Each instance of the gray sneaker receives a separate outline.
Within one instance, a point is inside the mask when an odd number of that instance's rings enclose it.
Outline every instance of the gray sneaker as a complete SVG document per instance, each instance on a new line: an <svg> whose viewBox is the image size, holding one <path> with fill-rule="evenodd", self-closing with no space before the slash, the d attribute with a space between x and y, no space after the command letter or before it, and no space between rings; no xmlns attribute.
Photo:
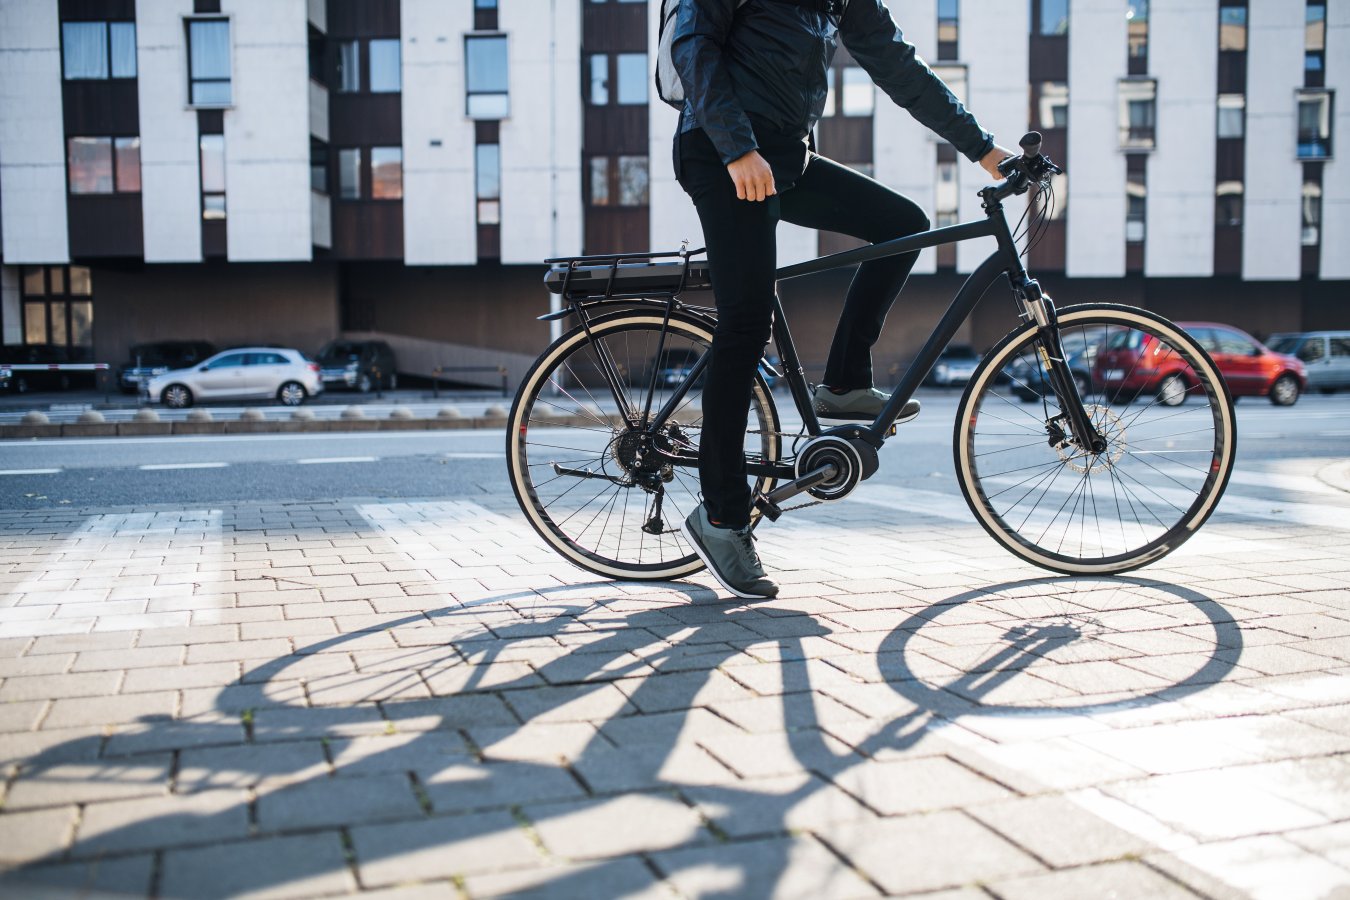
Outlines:
<svg viewBox="0 0 1350 900"><path fill-rule="evenodd" d="M778 586L767 577L754 546L754 535L749 527L739 530L715 527L709 520L704 506L700 503L697 509L688 516L684 524L684 534L695 551L719 583L737 597L748 599L760 599L776 597Z"/></svg>
<svg viewBox="0 0 1350 900"><path fill-rule="evenodd" d="M840 419L873 420L882 411L891 396L874 388L853 390L837 395L825 385L818 385L814 392L814 406L816 414L821 418ZM906 403L894 424L903 424L917 417L921 408L919 401L911 399Z"/></svg>

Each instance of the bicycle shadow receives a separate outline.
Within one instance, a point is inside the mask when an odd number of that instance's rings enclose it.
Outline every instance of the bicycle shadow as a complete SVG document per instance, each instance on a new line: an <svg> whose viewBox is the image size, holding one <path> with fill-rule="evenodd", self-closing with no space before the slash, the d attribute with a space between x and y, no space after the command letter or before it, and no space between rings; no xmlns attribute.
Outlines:
<svg viewBox="0 0 1350 900"><path fill-rule="evenodd" d="M709 681L748 649L722 640L727 632L767 630L765 613L740 603L704 602L712 592L684 584L677 587L700 613L674 633L664 608L618 612L605 633L513 678L491 681L492 668L530 642L569 635L581 617L628 598L624 594L591 600L576 615L565 609L548 620L470 628L445 643L442 656L424 646L407 648L409 670L467 669L450 697L515 695L518 723L492 730L448 720L390 748L387 767L376 752L346 770L330 751L322 771L256 769L238 772L239 797L215 809L146 816L77 840L68 851L17 867L0 880L25 889L65 880L62 889L99 887L142 893L152 888L102 884L97 873L164 847L247 846L246 838L320 833L332 835L330 852L289 858L284 866L218 873L209 884L185 875L168 850L152 889L166 898L272 887L304 877L352 879L344 854L351 853L356 868L449 851L432 829L407 834L396 847L364 839L372 822L359 818L272 829L257 813L266 793L250 796L268 778L291 776L277 791L325 790L330 807L359 807L359 771L397 771L402 758L440 757L491 782L505 799L483 804L483 785L459 801L453 786L383 821L448 821L491 812L501 813L477 838L516 835L524 821L538 834L580 809L643 794L695 809L708 823L644 854L665 877L676 879L697 860L662 855L662 849L701 848L737 869L735 850L754 842L754 860L739 865L740 883L699 896L768 896L790 885L793 811L867 760L908 750L966 716L1063 716L1167 702L1219 682L1241 656L1241 629L1219 604L1197 592L1136 578L1111 581L1160 591L1199 611L1214 630L1214 652L1194 674L1162 689L1129 698L1044 709L983 701L1011 682L1027 665L1075 644L1083 634L1072 621L1032 621L1008 627L1004 643L952 681L931 683L911 660L910 642L936 619L995 596L1072 585L1075 579L1036 578L965 592L917 611L884 638L878 655L881 680L912 706L860 738L841 741L821 718L807 641L836 633L827 625L805 614L789 636L756 640L781 667L782 737L805 779L788 790L755 789L754 778L702 781L663 774L678 748L661 736L684 731ZM571 864L555 857L512 863L522 878L534 878L540 897L583 897L639 891L652 884L652 869L634 865L632 852ZM622 682L626 703L603 716L590 738L573 751L557 748L562 760L512 758L495 750L559 710ZM162 778L154 766L138 765L139 753L110 758L105 737L74 740L26 760L17 782L93 777L117 786ZM189 724L146 719L150 747L158 730L181 747L239 746L239 725L226 721ZM656 708L676 718L649 741L615 743L606 729L636 723ZM509 784L554 781L561 771L586 789L530 799L513 795ZM425 713L423 700L376 700L383 721L398 724ZM279 684L298 657L271 660L245 674L245 683ZM611 765L621 754L629 787L596 790L586 775ZM450 607L391 620L380 627L394 629L431 619L448 623L472 610ZM363 706L331 705L330 727L367 724ZM305 647L305 657L338 649L369 631L339 635ZM261 732L256 724L248 747L301 742L300 736ZM491 867L456 872L449 861L430 876L442 879L491 875ZM410 799L438 773L413 769L408 773ZM465 738L466 754L445 754L443 739L448 731ZM766 823L730 835L719 825L740 819ZM550 591L504 594L491 600L505 605ZM555 589L567 593L613 589L609 582ZM520 701L527 693L541 699L527 716ZM80 875L69 863L93 863ZM546 688L568 688L551 699ZM298 709L281 701L274 709Z"/></svg>

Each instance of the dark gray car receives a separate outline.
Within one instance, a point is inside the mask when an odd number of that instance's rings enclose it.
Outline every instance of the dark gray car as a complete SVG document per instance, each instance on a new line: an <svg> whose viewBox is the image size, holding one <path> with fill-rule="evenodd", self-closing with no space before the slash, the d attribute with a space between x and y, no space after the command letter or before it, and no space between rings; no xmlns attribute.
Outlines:
<svg viewBox="0 0 1350 900"><path fill-rule="evenodd" d="M326 389L341 388L353 389L364 393L376 388L387 389L396 386L396 359L389 345L383 341L338 339L330 342L318 353L317 360L321 370L321 377Z"/></svg>

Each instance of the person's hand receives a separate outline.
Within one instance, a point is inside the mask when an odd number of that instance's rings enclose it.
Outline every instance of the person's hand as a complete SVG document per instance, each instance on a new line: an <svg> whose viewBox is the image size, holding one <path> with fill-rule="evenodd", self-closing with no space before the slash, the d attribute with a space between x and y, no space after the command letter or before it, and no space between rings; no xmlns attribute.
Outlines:
<svg viewBox="0 0 1350 900"><path fill-rule="evenodd" d="M982 157L979 164L987 171L990 176L996 180L1001 180L1005 177L998 170L999 163L1008 158L1019 154L995 144L995 146Z"/></svg>
<svg viewBox="0 0 1350 900"><path fill-rule="evenodd" d="M772 170L757 150L752 150L727 165L728 171L735 185L738 199L753 201L763 201L766 197L776 194Z"/></svg>

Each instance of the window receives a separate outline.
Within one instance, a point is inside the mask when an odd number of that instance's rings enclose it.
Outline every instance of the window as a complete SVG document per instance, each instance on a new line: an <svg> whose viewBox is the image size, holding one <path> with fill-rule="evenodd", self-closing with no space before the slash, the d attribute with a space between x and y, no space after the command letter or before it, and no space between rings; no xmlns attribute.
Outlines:
<svg viewBox="0 0 1350 900"><path fill-rule="evenodd" d="M937 175L935 191L935 209L936 227L945 227L956 224L958 220L959 196L957 178L957 166L955 162L939 161L937 165Z"/></svg>
<svg viewBox="0 0 1350 900"><path fill-rule="evenodd" d="M1244 187L1242 181L1226 181L1218 184L1216 194L1216 224L1225 227L1241 226L1243 221Z"/></svg>
<svg viewBox="0 0 1350 900"><path fill-rule="evenodd" d="M476 175L477 221L480 225L500 225L500 144L476 144Z"/></svg>
<svg viewBox="0 0 1350 900"><path fill-rule="evenodd" d="M25 267L21 284L22 302L22 335L25 344L53 344L67 348L89 348L92 344L92 317L91 280L89 268L81 266Z"/></svg>
<svg viewBox="0 0 1350 900"><path fill-rule="evenodd" d="M617 88L617 103L621 105L645 105L648 101L648 78L647 57L646 53L621 53L616 56Z"/></svg>
<svg viewBox="0 0 1350 900"><path fill-rule="evenodd" d="M618 156L619 206L648 206L648 156Z"/></svg>
<svg viewBox="0 0 1350 900"><path fill-rule="evenodd" d="M1314 337L1305 341L1298 351L1297 355L1299 359L1305 362L1315 362L1323 358L1326 352L1325 341L1319 337ZM1286 351L1276 351L1279 352L1288 352Z"/></svg>
<svg viewBox="0 0 1350 900"><path fill-rule="evenodd" d="M1050 36L1067 34L1069 25L1069 5L1068 0L1041 0L1041 13L1039 25L1039 34Z"/></svg>
<svg viewBox="0 0 1350 900"><path fill-rule="evenodd" d="M466 36L466 104L468 117L476 119L503 119L509 114L507 37L503 36Z"/></svg>
<svg viewBox="0 0 1350 900"><path fill-rule="evenodd" d="M402 147L375 147L370 149L371 181L371 198L379 200L402 200Z"/></svg>
<svg viewBox="0 0 1350 900"><path fill-rule="evenodd" d="M1038 94L1039 98L1039 124L1042 129L1067 127L1068 109L1068 85L1064 82L1042 82L1039 86Z"/></svg>
<svg viewBox="0 0 1350 900"><path fill-rule="evenodd" d="M188 19L188 35L190 78L189 103L195 106L225 106L231 103L231 78L229 21L225 19Z"/></svg>
<svg viewBox="0 0 1350 900"><path fill-rule="evenodd" d="M1256 349L1255 345L1244 335L1224 329L1214 329L1214 337L1219 353L1240 356L1252 356Z"/></svg>
<svg viewBox="0 0 1350 900"><path fill-rule="evenodd" d="M135 22L84 21L62 23L63 74L66 80L106 79L110 78L136 78L137 72Z"/></svg>
<svg viewBox="0 0 1350 900"><path fill-rule="evenodd" d="M82 194L136 193L140 191L140 141L138 137L74 137L68 139L68 169L70 194Z"/></svg>
<svg viewBox="0 0 1350 900"><path fill-rule="evenodd" d="M328 194L328 179L329 149L327 143L311 136L310 143L311 190L323 194Z"/></svg>
<svg viewBox="0 0 1350 900"><path fill-rule="evenodd" d="M1333 337L1329 339L1330 349L1330 355L1333 357L1350 357L1350 339L1339 337Z"/></svg>
<svg viewBox="0 0 1350 900"><path fill-rule="evenodd" d="M370 71L369 76L371 93L392 93L401 91L401 51L399 39L377 39L370 41L368 47Z"/></svg>
<svg viewBox="0 0 1350 900"><path fill-rule="evenodd" d="M938 59L945 60L953 60L958 58L959 19L959 0L938 0Z"/></svg>
<svg viewBox="0 0 1350 900"><path fill-rule="evenodd" d="M225 220L226 214L224 142L224 136L219 134L204 134L199 137L202 201L202 215L204 220L213 221Z"/></svg>
<svg viewBox="0 0 1350 900"><path fill-rule="evenodd" d="M1136 150L1140 149L1149 150L1154 149L1156 120L1155 115L1156 81L1149 79L1125 79L1119 83L1119 104L1120 144L1122 148Z"/></svg>
<svg viewBox="0 0 1350 900"><path fill-rule="evenodd" d="M609 182L609 157L598 156L590 158L589 174L590 180L589 203L594 206L606 206L610 205Z"/></svg>
<svg viewBox="0 0 1350 900"><path fill-rule="evenodd" d="M1127 243L1140 243L1145 240L1146 230L1146 157L1135 155L1127 158L1127 184L1126 239Z"/></svg>
<svg viewBox="0 0 1350 900"><path fill-rule="evenodd" d="M237 353L220 357L210 362L209 368L213 370L223 368L229 368L242 367L246 365L247 354Z"/></svg>
<svg viewBox="0 0 1350 900"><path fill-rule="evenodd" d="M594 54L589 57L589 88L587 96L591 105L602 106L609 104L609 85L608 56L604 54Z"/></svg>
<svg viewBox="0 0 1350 900"><path fill-rule="evenodd" d="M1128 54L1130 58L1137 59L1147 57L1148 40L1148 0L1128 0L1126 13L1127 27Z"/></svg>
<svg viewBox="0 0 1350 900"><path fill-rule="evenodd" d="M1224 51L1245 51L1247 47L1247 8L1243 7L1221 7L1219 11L1220 15L1219 50Z"/></svg>
<svg viewBox="0 0 1350 900"><path fill-rule="evenodd" d="M346 148L338 150L338 195L340 199L360 199L362 195L361 186L361 150L357 148Z"/></svg>
<svg viewBox="0 0 1350 900"><path fill-rule="evenodd" d="M361 88L360 63L360 42L356 40L340 41L338 45L337 70L337 91L342 92L359 92Z"/></svg>
<svg viewBox="0 0 1350 900"><path fill-rule="evenodd" d="M1225 94L1218 96L1217 134L1218 138L1243 138L1245 129L1245 96L1241 94Z"/></svg>
<svg viewBox="0 0 1350 900"><path fill-rule="evenodd" d="M1297 155L1299 159L1329 159L1332 155L1332 141L1331 128L1333 108L1333 92L1322 90L1300 90L1297 94L1298 110Z"/></svg>
<svg viewBox="0 0 1350 900"><path fill-rule="evenodd" d="M1320 242L1320 228L1322 213L1322 186L1315 182L1305 182L1302 187L1301 214L1301 246L1317 246Z"/></svg>
<svg viewBox="0 0 1350 900"><path fill-rule="evenodd" d="M873 83L867 73L860 67L851 66L843 68L842 112L843 116L871 116L874 108L874 96Z"/></svg>

